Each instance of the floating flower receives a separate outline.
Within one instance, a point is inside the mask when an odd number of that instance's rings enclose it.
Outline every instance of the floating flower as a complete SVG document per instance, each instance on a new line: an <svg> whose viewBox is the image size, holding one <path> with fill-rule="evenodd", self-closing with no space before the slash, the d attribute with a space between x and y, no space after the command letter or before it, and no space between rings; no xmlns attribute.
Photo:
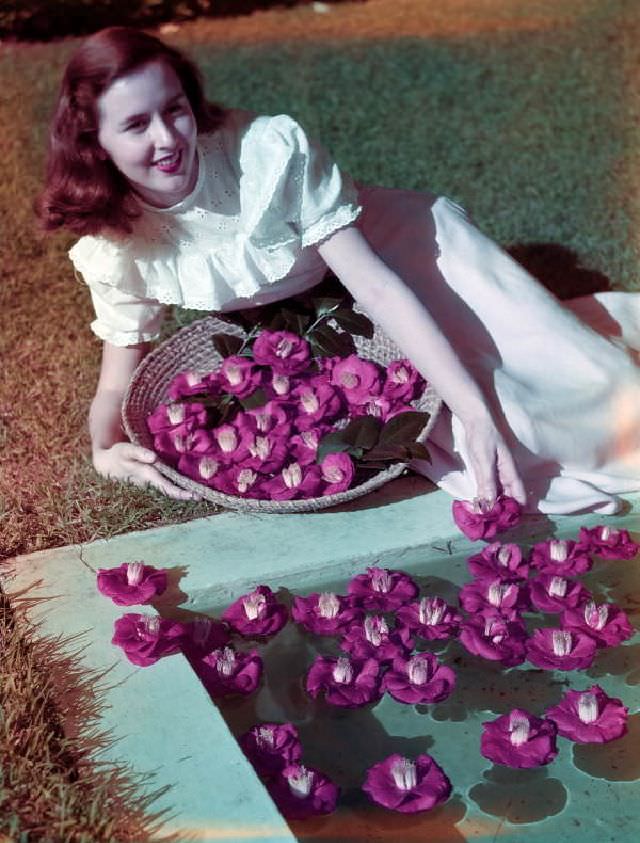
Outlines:
<svg viewBox="0 0 640 843"><path fill-rule="evenodd" d="M236 651L231 645L216 649L201 659L192 663L195 671L203 683L208 692L214 697L221 697L234 694L246 695L255 691L259 683L262 673L262 660L256 651L245 653Z"/></svg>
<svg viewBox="0 0 640 843"><path fill-rule="evenodd" d="M402 571L372 566L366 568L366 573L357 575L351 579L348 585L348 592L366 609L370 611L393 611L414 598L418 593L418 586L410 576Z"/></svg>
<svg viewBox="0 0 640 843"><path fill-rule="evenodd" d="M276 805L285 817L289 819L304 819L312 816L331 813L335 810L340 789L325 775L314 768L295 763L287 766L282 771L281 776L268 786L268 790Z"/></svg>
<svg viewBox="0 0 640 843"><path fill-rule="evenodd" d="M494 501L487 501L480 499L470 501L454 500L452 506L452 512L455 523L468 539L473 540L494 538L497 533L515 526L519 521L522 510L521 506L514 498L502 495Z"/></svg>
<svg viewBox="0 0 640 843"><path fill-rule="evenodd" d="M287 466L283 467L279 473L269 480L265 480L262 486L263 492L272 500L287 500L297 498L308 498L320 495L323 488L323 482L320 467L314 464L308 465L301 465L296 462L290 462Z"/></svg>
<svg viewBox="0 0 640 843"><path fill-rule="evenodd" d="M600 686L594 685L586 691L568 690L559 704L547 710L546 716L556 723L560 735L578 743L604 743L619 738L627 732L627 720L628 710L619 699L609 697Z"/></svg>
<svg viewBox="0 0 640 843"><path fill-rule="evenodd" d="M280 724L272 723L263 723L253 727L238 739L239 746L260 776L269 776L281 772L286 767L299 761L302 756L302 749L296 727L291 723Z"/></svg>
<svg viewBox="0 0 640 843"><path fill-rule="evenodd" d="M508 579L517 578L525 579L528 575L529 569L528 562L524 561L522 551L516 544L494 542L484 547L481 552L468 558L467 565L472 575L477 577L486 576L500 577Z"/></svg>
<svg viewBox="0 0 640 843"><path fill-rule="evenodd" d="M230 355L224 359L218 371L218 380L223 391L239 398L244 398L252 395L261 384L263 379L263 372L256 363L246 357L235 355Z"/></svg>
<svg viewBox="0 0 640 843"><path fill-rule="evenodd" d="M99 569L97 576L97 588L99 592L108 597L117 605L131 605L148 603L155 597L163 593L167 586L167 574L165 569L157 569L153 566L138 561L126 563L110 569Z"/></svg>
<svg viewBox="0 0 640 843"><path fill-rule="evenodd" d="M350 628L340 645L341 649L357 659L375 658L382 663L390 662L399 655L405 654L413 648L413 641L407 628L403 627L397 630L390 630L383 616L366 616L362 625L355 625Z"/></svg>
<svg viewBox="0 0 640 843"><path fill-rule="evenodd" d="M580 528L579 537L579 543L586 551L607 559L630 559L636 556L640 550L640 545L632 540L627 530L614 528L607 526L598 526L591 529L585 528Z"/></svg>
<svg viewBox="0 0 640 843"><path fill-rule="evenodd" d="M378 700L382 694L380 689L381 665L376 659L352 659L341 656L336 659L318 656L308 672L306 680L306 689L311 697L316 698L322 693L327 702L333 705L349 708L356 708Z"/></svg>
<svg viewBox="0 0 640 843"><path fill-rule="evenodd" d="M555 613L563 611L570 608L574 608L589 600L591 596L590 592L578 581L554 574L541 574L529 581L529 594L532 605L540 612Z"/></svg>
<svg viewBox="0 0 640 843"><path fill-rule="evenodd" d="M492 661L500 661L504 666L509 667L522 663L525 659L525 648L526 630L522 622L515 620L510 620L493 611L465 620L460 629L460 640L463 645L470 653Z"/></svg>
<svg viewBox="0 0 640 843"><path fill-rule="evenodd" d="M450 696L455 684L455 672L448 667L441 665L435 655L424 651L410 657L398 656L393 661L392 668L386 672L382 680L382 692L386 691L395 699L403 703L412 704L420 704L440 702Z"/></svg>
<svg viewBox="0 0 640 843"><path fill-rule="evenodd" d="M320 464L321 477L326 485L323 491L323 495L328 495L344 491L349 488L353 479L355 472L355 466L350 456L347 453L342 452L338 453L330 453L324 458Z"/></svg>
<svg viewBox="0 0 640 843"><path fill-rule="evenodd" d="M428 754L420 754L413 761L398 754L392 754L381 762L368 768L363 788L373 802L389 809L404 813L415 813L429 810L448 799L451 792L451 783L440 766Z"/></svg>
<svg viewBox="0 0 640 843"><path fill-rule="evenodd" d="M633 635L634 631L624 611L613 604L597 604L591 600L579 608L566 610L562 616L562 626L571 630L575 630L585 633L595 640L598 647L616 646Z"/></svg>
<svg viewBox="0 0 640 843"><path fill-rule="evenodd" d="M462 618L460 614L443 599L437 596L424 597L419 601L401 607L396 614L397 621L408 628L421 638L429 640L443 640L457 635Z"/></svg>
<svg viewBox="0 0 640 843"><path fill-rule="evenodd" d="M252 351L255 362L261 365L269 366L278 374L291 375L301 372L306 369L310 361L310 350L308 342L296 334L286 331L274 331L262 330L253 343Z"/></svg>
<svg viewBox="0 0 640 843"><path fill-rule="evenodd" d="M277 602L274 594L268 586L260 585L255 590L240 597L223 612L222 617L235 632L247 637L263 637L272 636L281 630L288 620L288 611L285 605Z"/></svg>
<svg viewBox="0 0 640 843"><path fill-rule="evenodd" d="M202 658L213 650L224 646L229 640L229 632L226 624L217 620L207 617L198 617L194 621L184 624L186 635L182 645L182 650L189 659L197 659Z"/></svg>
<svg viewBox="0 0 640 843"><path fill-rule="evenodd" d="M547 670L577 670L589 667L593 661L596 650L596 642L585 633L557 628L543 628L534 630L532 637L526 643L526 658L537 667Z"/></svg>
<svg viewBox="0 0 640 843"><path fill-rule="evenodd" d="M351 596L346 597L330 592L321 593L314 593L305 597L295 596L291 612L294 621L302 625L310 632L317 635L340 635L363 617L363 609L355 605Z"/></svg>
<svg viewBox="0 0 640 843"><path fill-rule="evenodd" d="M492 762L515 768L531 768L548 764L557 757L556 739L557 727L553 721L536 717L521 709L517 708L493 721L484 722L481 738L481 754Z"/></svg>
<svg viewBox="0 0 640 843"><path fill-rule="evenodd" d="M375 363L362 359L355 354L351 354L334 364L331 371L330 380L331 384L340 387L349 404L364 404L372 395L379 395L382 389L380 368Z"/></svg>
<svg viewBox="0 0 640 843"><path fill-rule="evenodd" d="M408 358L393 360L386 366L386 376L382 391L383 396L394 401L400 400L410 402L421 396L426 388L427 383Z"/></svg>
<svg viewBox="0 0 640 843"><path fill-rule="evenodd" d="M111 643L122 648L129 661L141 667L145 667L155 663L158 659L179 652L186 635L185 625L168 619L163 619L156 615L147 615L136 613L127 613L114 622L114 633Z"/></svg>
<svg viewBox="0 0 640 843"><path fill-rule="evenodd" d="M542 573L549 573L564 576L571 576L586 573L591 569L593 562L585 547L573 541L551 539L535 544L532 548L529 561L531 565Z"/></svg>
<svg viewBox="0 0 640 843"><path fill-rule="evenodd" d="M472 582L467 583L460 589L459 596L460 602L465 611L473 614L488 608L496 609L501 615L516 619L521 611L528 609L530 605L527 585L516 579L509 580L498 577L480 577Z"/></svg>

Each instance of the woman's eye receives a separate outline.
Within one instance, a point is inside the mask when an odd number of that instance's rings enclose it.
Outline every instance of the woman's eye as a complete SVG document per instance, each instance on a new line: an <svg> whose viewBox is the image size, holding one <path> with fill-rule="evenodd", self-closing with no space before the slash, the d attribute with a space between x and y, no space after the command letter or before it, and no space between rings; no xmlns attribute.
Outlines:
<svg viewBox="0 0 640 843"><path fill-rule="evenodd" d="M144 121L139 120L131 123L126 126L127 130L139 131L143 129L145 125Z"/></svg>

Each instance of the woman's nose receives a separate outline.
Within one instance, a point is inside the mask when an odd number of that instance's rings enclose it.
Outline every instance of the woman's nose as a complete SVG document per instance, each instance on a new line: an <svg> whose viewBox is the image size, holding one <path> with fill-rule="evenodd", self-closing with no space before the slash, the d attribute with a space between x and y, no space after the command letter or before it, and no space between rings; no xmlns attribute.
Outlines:
<svg viewBox="0 0 640 843"><path fill-rule="evenodd" d="M171 124L162 117L158 116L151 122L151 133L154 143L159 146L173 146L174 134Z"/></svg>

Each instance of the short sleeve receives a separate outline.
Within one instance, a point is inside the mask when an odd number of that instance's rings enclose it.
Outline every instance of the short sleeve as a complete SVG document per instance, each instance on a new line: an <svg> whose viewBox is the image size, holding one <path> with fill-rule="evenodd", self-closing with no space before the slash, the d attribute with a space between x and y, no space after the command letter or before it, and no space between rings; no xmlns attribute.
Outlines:
<svg viewBox="0 0 640 843"><path fill-rule="evenodd" d="M361 213L362 207L358 205L358 192L350 175L340 170L326 149L320 142L309 137L301 125L287 114L264 118L262 134L257 136L254 148L256 160L252 161L250 167L256 174L255 187L262 200L262 206L257 201L257 215L262 215L261 226L263 237L268 238L270 225L273 232L284 222L299 239L302 247L317 243L341 228L353 223Z"/></svg>
<svg viewBox="0 0 640 843"><path fill-rule="evenodd" d="M157 339L164 316L165 307L156 300L142 294L143 284L135 266L117 245L101 237L87 236L80 239L69 252L73 265L89 288L96 317L90 326L96 336L117 346L128 346ZM117 285L122 283L141 288L140 295L122 289Z"/></svg>

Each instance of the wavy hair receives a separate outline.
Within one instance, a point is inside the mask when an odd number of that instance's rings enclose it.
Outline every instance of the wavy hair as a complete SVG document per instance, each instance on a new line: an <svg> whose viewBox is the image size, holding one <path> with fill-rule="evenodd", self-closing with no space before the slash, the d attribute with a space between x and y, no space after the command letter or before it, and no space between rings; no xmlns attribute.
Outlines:
<svg viewBox="0 0 640 843"><path fill-rule="evenodd" d="M99 31L85 40L69 60L63 77L57 102L50 125L45 187L34 203L34 210L45 233L64 227L80 235L95 234L106 228L123 233L131 233L133 220L140 215L139 206L133 201L128 181L117 169L110 159L105 159L98 142L98 99L115 80L150 62L162 60L175 71L194 114L198 132L211 132L223 123L227 109L205 99L201 75L195 64L178 51L151 35L131 27L110 27Z"/></svg>

